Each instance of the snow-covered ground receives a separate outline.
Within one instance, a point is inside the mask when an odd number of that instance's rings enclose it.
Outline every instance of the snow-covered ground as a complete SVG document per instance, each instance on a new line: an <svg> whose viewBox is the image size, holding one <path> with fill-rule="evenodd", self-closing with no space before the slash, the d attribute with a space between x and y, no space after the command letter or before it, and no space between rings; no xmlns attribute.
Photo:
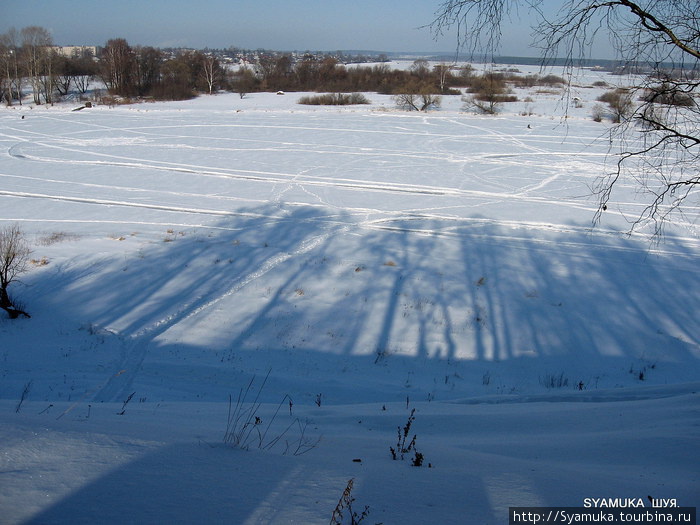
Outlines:
<svg viewBox="0 0 700 525"><path fill-rule="evenodd" d="M390 97L368 94L372 105L337 108L298 106L299 94L223 94L185 102L74 109L78 104L3 108L0 112L0 226L19 223L33 247L31 270L9 290L21 299L32 319L0 320L0 523L328 523L349 480L354 478L353 511L369 510L363 524L506 523L509 506L581 506L586 497L675 498L683 507L700 504L700 405L699 286L697 212L669 229L659 245L643 235L626 236L630 219L642 206L633 186L609 208L600 227L590 228L596 205L589 188L610 165L609 124L594 122L589 115L601 90L590 85L603 74L590 73L573 88L583 107L566 109L561 94L533 89L495 118L465 113L459 97L444 97L442 109L425 114L397 111ZM240 395L252 421L244 450L223 441ZM411 466L413 451L395 462L389 451L415 408L410 434L424 459L422 468Z"/></svg>

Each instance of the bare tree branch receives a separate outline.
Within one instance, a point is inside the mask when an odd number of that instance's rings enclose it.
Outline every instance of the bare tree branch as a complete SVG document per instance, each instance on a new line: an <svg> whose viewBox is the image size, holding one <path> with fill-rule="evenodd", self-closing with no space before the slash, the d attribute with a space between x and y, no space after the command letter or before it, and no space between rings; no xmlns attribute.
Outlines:
<svg viewBox="0 0 700 525"><path fill-rule="evenodd" d="M623 180L631 180L646 197L644 210L632 221L632 231L653 222L654 234L660 234L665 223L677 217L683 218L685 199L698 197L700 186L700 80L700 0L566 0L554 17L545 13L543 0L450 0L441 4L430 26L436 36L456 27L459 46L493 53L500 42L503 21L518 8L526 8L537 15L538 21L533 28L534 44L541 49L543 66L564 58L565 67L571 69L590 54L593 42L606 37L623 66L634 75L629 97L634 104L629 118L623 118L610 133L620 139L621 148L612 173L600 176L593 192L600 203L593 219L596 225L615 198L616 190Z"/></svg>

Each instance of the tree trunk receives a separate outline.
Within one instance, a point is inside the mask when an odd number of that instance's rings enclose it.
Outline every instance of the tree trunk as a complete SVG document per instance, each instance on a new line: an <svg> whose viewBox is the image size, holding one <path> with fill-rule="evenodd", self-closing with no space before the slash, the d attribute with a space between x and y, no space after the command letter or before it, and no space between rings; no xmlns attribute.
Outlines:
<svg viewBox="0 0 700 525"><path fill-rule="evenodd" d="M0 287L0 308L6 309L12 307L12 304L10 300L5 287L3 286L4 287Z"/></svg>
<svg viewBox="0 0 700 525"><path fill-rule="evenodd" d="M7 293L6 288L2 287L0 290L0 308L4 309L7 312L10 319L16 319L21 315L27 318L31 318L31 316L26 312L15 307L12 303Z"/></svg>

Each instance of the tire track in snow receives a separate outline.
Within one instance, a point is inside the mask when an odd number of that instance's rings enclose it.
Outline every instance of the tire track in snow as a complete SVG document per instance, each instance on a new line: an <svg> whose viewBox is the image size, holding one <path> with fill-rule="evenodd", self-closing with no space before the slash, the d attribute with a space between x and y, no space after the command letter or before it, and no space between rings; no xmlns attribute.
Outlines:
<svg viewBox="0 0 700 525"><path fill-rule="evenodd" d="M279 216L256 213L165 205L107 199L68 196L57 194L48 194L0 190L0 195L24 198L32 198L81 203L94 205L117 206L164 211L168 212L225 217L248 217L272 219L279 219ZM585 204L567 201L556 201L545 197L529 196L525 194L507 194L474 190L453 190L450 195L456 197L467 196L496 199L500 202L513 199L521 201L538 202L569 207L574 206L588 208ZM362 222L358 225L374 228L389 229L389 227L378 225L383 222L402 220L401 214L406 212L388 212L376 209L344 207L345 212L358 215L381 214L386 216L376 221ZM415 221L417 216L422 220L458 220L463 223L474 223L469 218L458 218L437 214L424 213L417 209L417 214L408 216ZM546 229L550 231L560 229L555 225L541 223L537 228L531 225L529 229ZM420 194L446 195L438 190L434 193L417 192ZM304 180L293 182L304 190ZM309 203L286 203L292 206L305 206ZM509 221L501 221L504 226L509 227L513 226ZM393 192L391 188L387 188L383 191ZM560 231L568 231L571 229L567 227ZM353 189L365 189L352 186ZM434 234L445 233L435 231Z"/></svg>
<svg viewBox="0 0 700 525"><path fill-rule="evenodd" d="M599 228L541 222L504 220L479 218L468 218L418 214L403 216L397 216L364 221L360 226L365 228L400 233L410 233L434 237L474 238L499 241L505 243L516 243L520 245L541 246L548 250L556 250L561 247L575 248L584 253L580 248L597 248L608 251L631 253L643 253L652 255L669 256L694 259L694 255L689 254L687 250L676 250L671 247L651 246L653 235L636 233L635 237L643 240L636 246L605 243L602 239L629 237L629 235L616 230L606 230ZM569 241L558 239L547 239L511 233L516 230L537 231L566 235L573 234L587 239L587 241ZM419 221L437 221L454 224L443 229L414 227L403 224L392 225L392 223ZM511 230L508 234L498 234L493 232L483 233L468 230L456 231L458 228L471 227L475 225L483 225L494 226ZM667 236L667 240L672 240L674 244L700 249L700 241L693 237ZM590 255L580 255L580 257L596 258Z"/></svg>
<svg viewBox="0 0 700 525"><path fill-rule="evenodd" d="M311 195L319 196L307 190L304 186L321 186L359 191L374 191L387 193L460 197L479 197L501 202L509 200L536 202L588 209L589 207L570 199L564 200L555 200L531 194L561 177L561 172L529 186L509 188L511 192L470 190L459 188L439 186L416 185L388 182L382 183L346 178L322 177L317 176L255 170L214 170L202 166L186 165L157 161L143 162L143 160L104 154L98 154L112 159L121 158L139 161L133 162L74 160L61 160L28 156L11 148L10 154L18 158L48 162L60 162L101 165L109 165L197 174L201 176L252 180L264 183L276 184L281 182L299 187ZM226 216L239 216L244 214L227 211L131 202L108 199L92 199L70 196L1 191L0 194L22 197L32 197L107 205L136 207L184 213ZM494 155L489 153L468 156L468 158L490 159L494 165L511 164L518 154ZM532 148L526 155L569 156L570 153L544 151L538 148ZM84 151L53 144L55 148L84 154ZM513 136L494 131L495 135L508 139ZM128 187L118 188L128 192ZM356 210L348 209L351 214Z"/></svg>
<svg viewBox="0 0 700 525"><path fill-rule="evenodd" d="M181 305L177 310L135 333L126 349L124 358L116 371L99 390L94 396L94 402L109 402L124 401L133 390L133 383L147 356L150 344L160 335L164 333L170 328L197 315L236 293L253 282L291 259L305 254L323 244L331 237L347 230L350 226L346 225L339 228L331 228L320 234L304 240L294 251L281 253L268 259L257 269L238 278L227 290L213 298L198 297Z"/></svg>
<svg viewBox="0 0 700 525"><path fill-rule="evenodd" d="M0 190L0 196L8 196L24 198L30 198L91 204L111 206L118 206L151 209L163 211L224 216L238 216L265 217L265 215L248 212L233 212L229 211L161 205L157 204L140 203L103 199L37 193L13 191Z"/></svg>
<svg viewBox="0 0 700 525"><path fill-rule="evenodd" d="M64 180L16 175L0 173L0 178L5 177L9 179L17 179L41 183L48 183L67 186L75 186L83 188L107 190L113 192L128 192L144 194L152 194L156 196L160 196L164 195L197 199L208 199L226 201L233 203L248 202L263 203L267 201L263 199L254 200L252 199L217 194L184 192L158 189L141 188L130 186L123 186L85 182L80 181ZM9 190L0 190L1 191L11 191Z"/></svg>
<svg viewBox="0 0 700 525"><path fill-rule="evenodd" d="M296 257L306 254L324 243L332 236L344 233L351 228L350 224L324 232L324 233L304 240L297 249L292 252L282 253L268 259L256 270L241 277L225 292L195 308L185 315L181 316L177 313L158 322L157 324L165 323L170 325L173 318L180 317L179 321L184 321L213 306L222 300L236 293L240 290L282 264Z"/></svg>
<svg viewBox="0 0 700 525"><path fill-rule="evenodd" d="M506 194L495 192L434 187L415 187L408 185L398 186L392 183L380 184L341 184L312 182L311 185L318 185L345 188L358 191L372 191L399 194L404 193L418 195L450 196L457 197L477 197L494 199L498 201L515 200L572 206L571 201L556 201L546 197L529 196L524 194ZM245 213L221 210L143 203L117 200L81 197L55 194L0 190L0 196L9 196L23 198L31 198L109 206L118 206L139 208L173 212L226 216L259 216L249 212ZM301 186L309 183L303 179L295 182Z"/></svg>
<svg viewBox="0 0 700 525"><path fill-rule="evenodd" d="M499 201L510 199L542 201L539 197L530 195L560 177L561 173L533 185L524 187L499 185L495 191L470 190L459 187L432 186L389 182L375 182L346 178L326 177L257 170L221 170L208 167L151 160L145 163L142 159L95 152L88 153L112 159L108 161L46 158L14 151L20 144L12 147L9 153L17 158L46 162L59 162L81 164L106 165L190 173L202 176L248 180L266 183L292 182L296 187L317 186L345 189L352 191L366 191L442 196L479 196ZM463 123L452 119L446 119L451 123L485 132L501 141L508 141L527 150L521 154L469 154L456 157L452 153L445 159L450 162L471 163L475 161L487 162L495 167L504 167L510 165L523 166L523 156L546 156L550 162L530 159L524 163L534 167L551 168L551 156L569 156L571 153L553 152L531 146L509 134ZM86 155L85 150L67 147L63 145L24 140L27 143ZM212 125L191 125L196 128L221 127L268 127L276 129L280 126L258 126L225 124L220 126ZM167 129L168 126L147 128L106 128L143 134L142 129ZM360 147L352 154L363 155L377 155L373 148ZM343 129L289 126L289 129L348 131ZM431 135L431 139L457 138L465 139L460 135L449 134ZM328 150L311 152L333 154L348 153L347 147L342 147L344 151ZM474 174L473 178L491 186L493 182ZM414 158L416 153L393 153L401 157ZM412 135L424 136L425 132L407 132ZM272 150L286 152L286 148ZM384 130L369 130L373 132L384 132ZM381 150L381 155L386 155L387 151Z"/></svg>
<svg viewBox="0 0 700 525"><path fill-rule="evenodd" d="M12 156L20 159L51 163L64 163L82 165L102 165L143 169L170 171L222 178L251 180L268 183L273 182L287 182L292 181L305 184L346 188L363 191L387 191L397 193L427 194L440 195L458 194L462 192L453 188L437 186L413 185L389 182L377 183L353 179L314 176L308 175L301 178L299 174L256 170L219 170L208 167L161 161L154 161L144 162L140 159L92 152L91 154L116 159L125 159L121 161L103 161L68 159L54 159L21 153L10 152ZM85 153L71 148L42 144L42 145L67 151Z"/></svg>
<svg viewBox="0 0 700 525"><path fill-rule="evenodd" d="M241 179L266 183L293 182L298 185L306 185L339 188L365 192L366 191L443 196L475 196L500 199L543 200L543 198L529 197L522 192L518 193L505 194L501 192L493 192L450 187L399 183L393 182L376 182L347 178L324 177L308 175L302 176L298 174L257 170L215 170L205 167L159 161L150 161L158 164L144 162L71 160L56 160L16 153L12 156L24 159L52 163L56 162L89 165L102 165L167 171L230 179ZM94 154L114 158L128 158L104 154Z"/></svg>
<svg viewBox="0 0 700 525"><path fill-rule="evenodd" d="M21 146L26 143L78 154L86 156L85 150L68 147L64 145L27 141L13 146L7 152L12 156L19 159L50 163L70 163L80 165L102 165L140 169L148 169L188 173L212 177L250 180L262 182L287 182L291 179L302 184L345 188L363 191L386 191L421 194L442 195L459 194L465 190L441 186L413 185L391 182L378 183L348 178L324 177L308 175L301 178L299 173L289 173L272 171L236 169L232 170L220 169L197 165L153 160L145 161L139 158L89 151L89 155L109 158L109 160L58 159L29 154L21 151ZM421 158L469 164L479 161L497 166L524 165L523 157L540 156L547 157L541 161L529 160L525 163L532 167L551 168L551 158L556 157L570 157L571 153L565 152L554 152L532 147L510 135L460 123L460 125L488 132L502 140L508 140L528 151L521 153L501 154L483 153L459 155L455 157L454 153L440 156L402 152L396 152L391 155L400 158ZM360 147L352 155L387 157L387 152L381 149L378 154L373 148ZM304 153L321 154L347 154L347 151L326 150L322 151L303 151ZM289 152L287 149L272 148L264 151ZM587 156L599 157L603 154L586 153ZM438 139L443 136L439 135L430 139Z"/></svg>

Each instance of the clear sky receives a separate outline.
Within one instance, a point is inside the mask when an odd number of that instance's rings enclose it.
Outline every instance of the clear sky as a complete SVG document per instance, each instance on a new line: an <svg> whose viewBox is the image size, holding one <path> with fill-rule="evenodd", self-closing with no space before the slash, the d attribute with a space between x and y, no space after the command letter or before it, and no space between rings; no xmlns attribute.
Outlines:
<svg viewBox="0 0 700 525"><path fill-rule="evenodd" d="M139 0L2 0L0 12L0 33L33 25L49 29L56 45L102 45L111 38L124 38L132 45L148 45L158 47L226 48L233 46L250 49L263 48L280 50L319 51L349 50L453 52L457 46L455 34L447 34L436 40L428 28L420 28L431 21L442 0ZM506 31L502 50L503 55L537 56L537 51L529 49L530 29L527 23L513 25Z"/></svg>

